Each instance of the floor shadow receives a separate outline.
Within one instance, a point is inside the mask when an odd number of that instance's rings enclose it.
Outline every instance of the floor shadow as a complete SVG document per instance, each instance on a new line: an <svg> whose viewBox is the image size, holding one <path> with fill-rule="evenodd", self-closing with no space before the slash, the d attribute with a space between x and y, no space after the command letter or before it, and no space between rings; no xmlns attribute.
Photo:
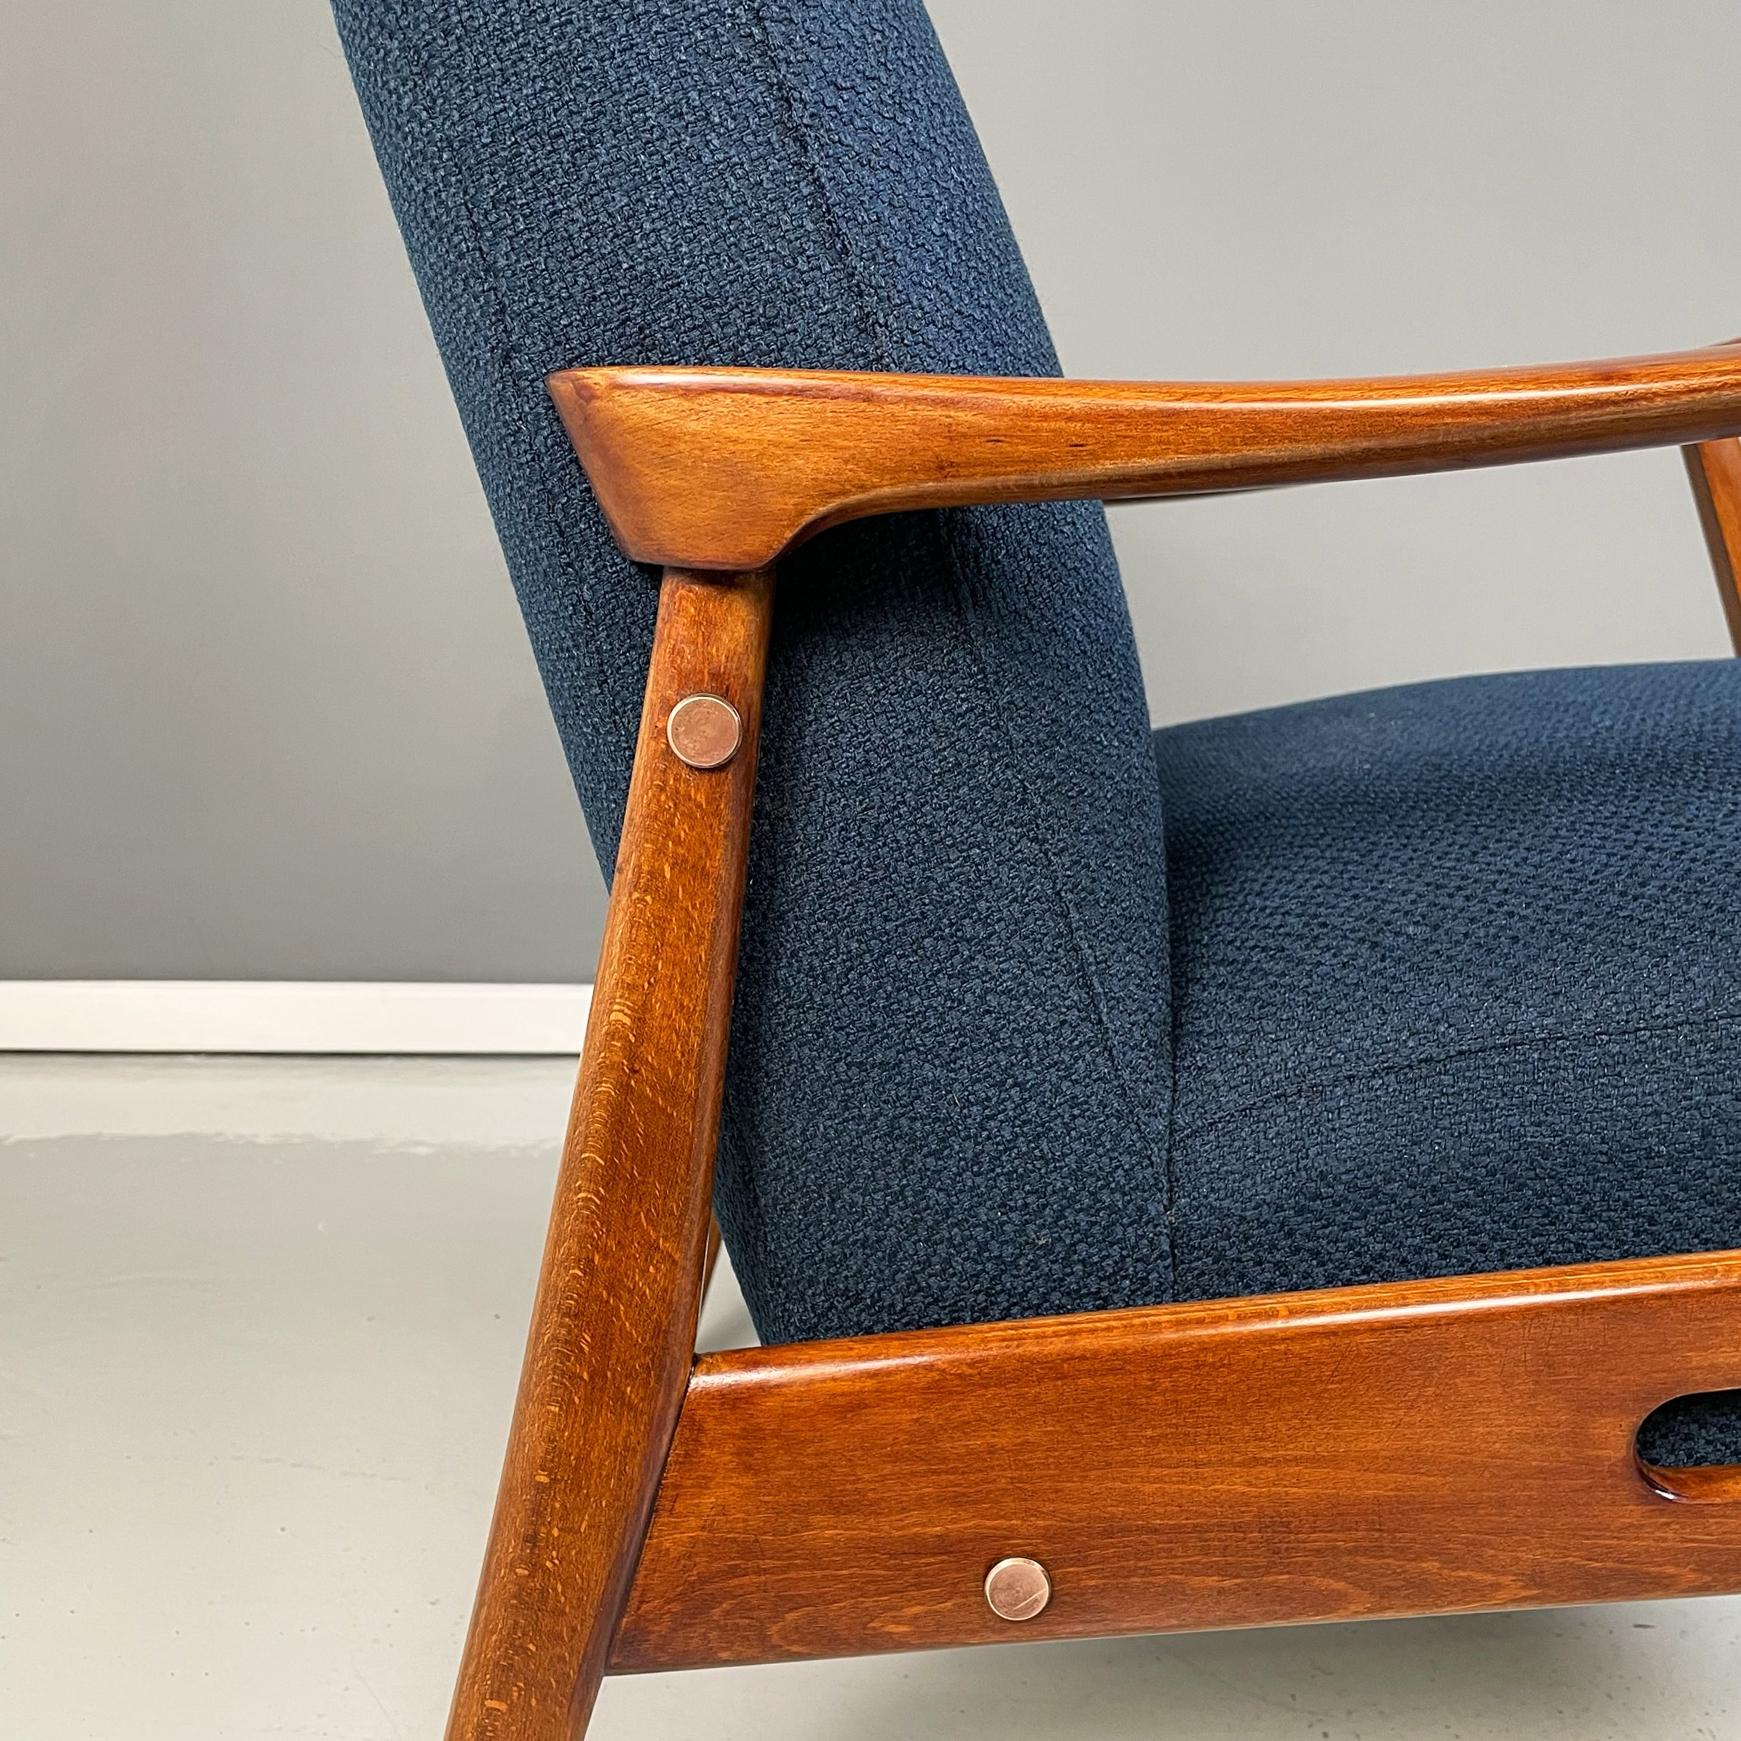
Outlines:
<svg viewBox="0 0 1741 1741"><path fill-rule="evenodd" d="M1195 1741L1355 1741L1428 1736L1453 1741L1636 1741L1734 1736L1735 1668L1738 1605L1681 1603L1619 1609L1451 1618L991 1649L906 1659L902 1670L854 1678L811 1705L804 1731L815 1741L893 1741L897 1737L948 1737L957 1741L1135 1741L1139 1737L1180 1737Z"/></svg>

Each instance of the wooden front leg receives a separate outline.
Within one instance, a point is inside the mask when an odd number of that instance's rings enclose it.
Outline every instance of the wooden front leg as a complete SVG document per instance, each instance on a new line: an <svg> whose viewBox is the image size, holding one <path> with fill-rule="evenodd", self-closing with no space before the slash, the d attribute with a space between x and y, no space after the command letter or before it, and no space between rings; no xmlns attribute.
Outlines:
<svg viewBox="0 0 1741 1741"><path fill-rule="evenodd" d="M768 572L704 576L670 569L665 575L606 932L493 1524L447 1731L448 1741L570 1741L584 1731L630 1586L690 1372L709 1236L712 1176L740 922L772 591ZM708 701L670 721L681 701L718 697L739 719Z"/></svg>
<svg viewBox="0 0 1741 1741"><path fill-rule="evenodd" d="M1741 440L1728 438L1685 447L1684 454L1732 644L1741 655L1741 557Z"/></svg>

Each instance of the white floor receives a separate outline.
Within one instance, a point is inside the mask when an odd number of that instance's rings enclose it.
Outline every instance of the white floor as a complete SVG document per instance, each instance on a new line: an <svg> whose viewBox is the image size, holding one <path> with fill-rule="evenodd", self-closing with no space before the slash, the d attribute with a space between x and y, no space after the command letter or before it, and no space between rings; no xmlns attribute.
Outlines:
<svg viewBox="0 0 1741 1741"><path fill-rule="evenodd" d="M395 1741L438 1737L491 1496L571 1070L564 1062L0 1059L0 1736L6 1741ZM1124 1741L1379 1741L1384 1738L1670 1741L1741 1737L1741 1600L1080 1645L1051 1645L609 1682L592 1729L597 1740ZM729 1285L717 1289L706 1330L714 1346L747 1338L743 1308Z"/></svg>

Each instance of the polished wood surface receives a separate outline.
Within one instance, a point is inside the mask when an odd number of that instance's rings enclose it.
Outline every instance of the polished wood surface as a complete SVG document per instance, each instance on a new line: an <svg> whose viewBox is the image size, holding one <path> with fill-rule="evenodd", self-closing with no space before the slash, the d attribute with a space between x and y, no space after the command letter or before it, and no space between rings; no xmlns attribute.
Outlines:
<svg viewBox="0 0 1741 1741"><path fill-rule="evenodd" d="M1741 654L1741 442L1731 438L1686 447L1684 454L1733 648Z"/></svg>
<svg viewBox="0 0 1741 1741"><path fill-rule="evenodd" d="M702 1297L704 1302L711 1288L722 1244L722 1236L717 1220L710 1220L704 1255L701 1288Z"/></svg>
<svg viewBox="0 0 1741 1741"><path fill-rule="evenodd" d="M1682 1476L1688 1498L1667 1498L1636 1459L1636 1429L1660 1403L1683 1393L1741 1385L1741 1252L1138 1310L733 1352L703 1358L690 1388L612 1667L636 1670L1033 1639L1688 1595L1741 1589L1741 1471ZM1054 1592L1040 1617L1016 1626L991 1614L981 1587L989 1567L1011 1554L1041 1562Z"/></svg>
<svg viewBox="0 0 1741 1741"><path fill-rule="evenodd" d="M1699 442L1741 433L1741 349L1724 346L1666 356L1427 377L1292 383L1143 384L725 369L638 368L565 370L550 376L549 388L620 545L635 559L706 569L746 569L769 564L799 539L848 518L917 507L1082 497L1135 498L1535 460L1630 447Z"/></svg>
<svg viewBox="0 0 1741 1741"><path fill-rule="evenodd" d="M766 574L717 579L673 572L664 578L646 696L598 975L493 1526L448 1728L449 1741L564 1741L584 1728L632 1572L690 1368L709 1232L711 1179L739 925L772 587ZM672 754L664 730L672 705L693 691L727 698L743 718L743 745L725 768L697 772Z"/></svg>

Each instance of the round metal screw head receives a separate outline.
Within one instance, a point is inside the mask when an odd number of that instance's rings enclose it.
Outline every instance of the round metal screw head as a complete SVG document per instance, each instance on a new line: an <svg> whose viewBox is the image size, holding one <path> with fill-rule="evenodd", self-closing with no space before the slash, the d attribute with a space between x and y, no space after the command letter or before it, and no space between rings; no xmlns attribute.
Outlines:
<svg viewBox="0 0 1741 1741"><path fill-rule="evenodd" d="M1047 1606L1051 1597L1051 1583L1045 1568L1034 1559L1022 1557L1009 1557L997 1561L986 1575L984 1589L988 1606L1002 1619L1013 1622L1026 1621L1039 1615Z"/></svg>
<svg viewBox="0 0 1741 1741"><path fill-rule="evenodd" d="M742 720L736 709L723 698L711 694L699 693L686 696L677 702L668 716L666 733L669 746L678 759L694 769L707 770L723 767L734 757L742 741Z"/></svg>

